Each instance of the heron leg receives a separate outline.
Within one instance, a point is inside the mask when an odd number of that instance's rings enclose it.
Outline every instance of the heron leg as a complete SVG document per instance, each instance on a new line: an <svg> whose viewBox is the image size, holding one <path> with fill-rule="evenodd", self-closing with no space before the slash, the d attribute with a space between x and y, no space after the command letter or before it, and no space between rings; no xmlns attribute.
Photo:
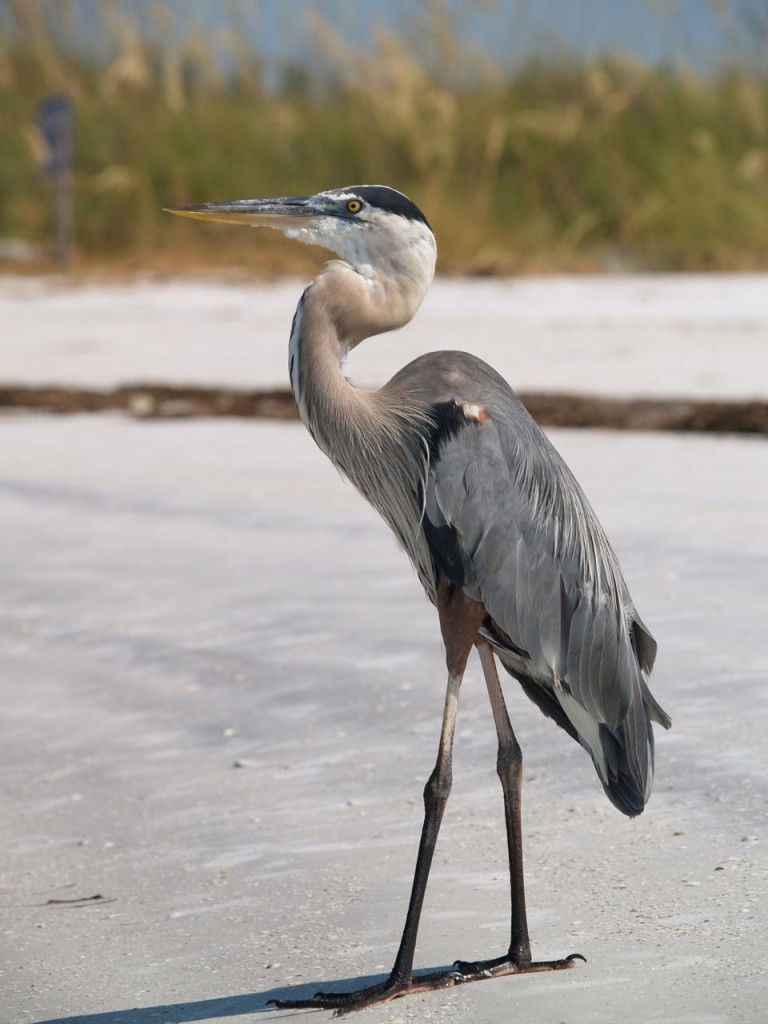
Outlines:
<svg viewBox="0 0 768 1024"><path fill-rule="evenodd" d="M482 961L471 962L457 961L454 966L465 981L508 974L563 969L573 966L575 959L584 959L579 953L560 960L532 962L526 911L523 860L521 813L522 769L522 752L511 725L507 711L492 649L488 643L481 641L477 645L486 683L498 738L497 771L503 789L510 877L511 915L511 936L509 950L504 956Z"/></svg>
<svg viewBox="0 0 768 1024"><path fill-rule="evenodd" d="M452 753L460 688L468 656L477 638L477 631L485 613L482 605L467 598L460 589L441 581L438 591L438 610L446 651L448 679L437 758L435 766L424 789L424 820L406 920L398 952L389 979L379 984L353 992L341 993L319 992L309 1000L274 1001L279 1008L318 1008L335 1009L341 1014L386 1001L413 992L447 987L457 983L454 971L441 972L413 978L413 964L418 928L436 842L452 783Z"/></svg>

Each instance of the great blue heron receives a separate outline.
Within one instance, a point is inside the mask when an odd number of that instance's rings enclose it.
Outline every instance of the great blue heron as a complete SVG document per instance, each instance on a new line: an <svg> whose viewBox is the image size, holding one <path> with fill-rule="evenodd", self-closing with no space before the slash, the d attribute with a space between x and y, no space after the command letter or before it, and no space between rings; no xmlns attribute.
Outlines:
<svg viewBox="0 0 768 1024"><path fill-rule="evenodd" d="M385 982L350 993L317 993L312 999L278 1002L279 1007L322 1007L347 1012L410 993L499 975L569 968L575 955L562 960L532 962L525 907L521 823L522 754L510 724L495 664L496 656L534 702L589 753L610 801L627 816L640 814L651 792L654 756L652 720L667 728L671 721L647 688L657 645L635 609L613 550L576 480L504 379L480 359L463 352L433 352L415 359L378 390L355 389L340 369L347 352L368 337L402 327L415 315L432 280L436 261L436 241L425 216L409 198L386 186L366 185L327 190L316 195L200 204L170 211L187 217L276 228L291 238L328 249L339 255L304 290L293 319L289 347L290 382L300 416L316 443L387 521L405 549L430 600L436 605L446 653L448 680L436 765L424 789L425 816L405 927L391 974ZM413 977L413 962L418 925L437 836L451 785L451 757L461 681L472 646L478 649L498 736L497 768L503 789L511 887L511 942L505 955Z"/></svg>

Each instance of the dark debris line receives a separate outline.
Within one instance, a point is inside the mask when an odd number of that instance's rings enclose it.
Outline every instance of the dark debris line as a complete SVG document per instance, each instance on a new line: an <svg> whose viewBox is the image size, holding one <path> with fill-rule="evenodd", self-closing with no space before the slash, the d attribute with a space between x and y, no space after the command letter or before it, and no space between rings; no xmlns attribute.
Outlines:
<svg viewBox="0 0 768 1024"><path fill-rule="evenodd" d="M44 412L57 414L120 411L138 418L163 419L224 416L241 418L296 419L297 414L291 393L286 390L247 391L234 389L175 386L151 384L134 384L107 390L96 390L62 386L0 386L0 411ZM711 401L676 399L628 399L562 394L521 393L520 397L534 418L543 425L624 430L756 434L768 434L768 401Z"/></svg>

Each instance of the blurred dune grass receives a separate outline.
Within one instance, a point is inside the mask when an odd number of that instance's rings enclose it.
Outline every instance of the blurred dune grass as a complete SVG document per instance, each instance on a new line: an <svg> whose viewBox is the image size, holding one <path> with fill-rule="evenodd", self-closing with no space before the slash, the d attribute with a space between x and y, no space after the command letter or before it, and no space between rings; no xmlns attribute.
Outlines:
<svg viewBox="0 0 768 1024"><path fill-rule="evenodd" d="M562 52L509 69L465 48L445 6L432 0L414 4L419 29L406 38L378 30L371 50L355 51L308 5L314 39L311 62L284 66L277 82L270 83L238 30L238 4L228 4L229 26L213 40L193 23L182 34L162 32L170 17L162 1L147 5L153 31L130 4L98 3L100 44L84 54L70 5L39 0L4 0L0 28L0 237L46 241L51 233L50 185L37 171L41 143L35 125L37 104L48 93L69 92L76 104L75 222L78 265L185 270L243 267L249 272L305 272L316 256L270 232L256 246L250 233L184 223L163 215L162 207L195 201L307 192L354 182L384 182L407 192L425 209L439 237L441 270L477 274L607 270L749 270L768 264L768 74L735 66L706 75L681 68L658 68L619 56L587 61Z"/></svg>

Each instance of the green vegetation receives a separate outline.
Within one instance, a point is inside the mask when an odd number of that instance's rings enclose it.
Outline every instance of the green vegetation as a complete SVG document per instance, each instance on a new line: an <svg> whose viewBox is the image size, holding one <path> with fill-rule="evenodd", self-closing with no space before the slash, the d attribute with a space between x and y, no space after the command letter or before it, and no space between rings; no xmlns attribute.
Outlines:
<svg viewBox="0 0 768 1024"><path fill-rule="evenodd" d="M410 194L427 212L439 236L442 270L482 273L620 268L665 270L754 269L768 264L768 77L736 69L707 76L608 58L589 64L561 55L509 71L464 54L439 5L424 4L434 31L424 52L402 38L381 34L372 53L352 53L317 19L315 57L310 68L286 68L280 85L266 88L258 64L233 37L225 74L193 26L185 39L161 46L117 5L103 4L108 54L100 62L77 51L61 12L68 5L26 0L0 4L0 237L42 240L50 235L50 186L37 171L36 107L51 92L68 91L76 101L76 237L79 263L125 265L208 267L239 265L301 270L296 249L282 246L280 238L255 246L249 233L187 224L164 216L162 207L194 201L305 192L353 182L386 182Z"/></svg>

